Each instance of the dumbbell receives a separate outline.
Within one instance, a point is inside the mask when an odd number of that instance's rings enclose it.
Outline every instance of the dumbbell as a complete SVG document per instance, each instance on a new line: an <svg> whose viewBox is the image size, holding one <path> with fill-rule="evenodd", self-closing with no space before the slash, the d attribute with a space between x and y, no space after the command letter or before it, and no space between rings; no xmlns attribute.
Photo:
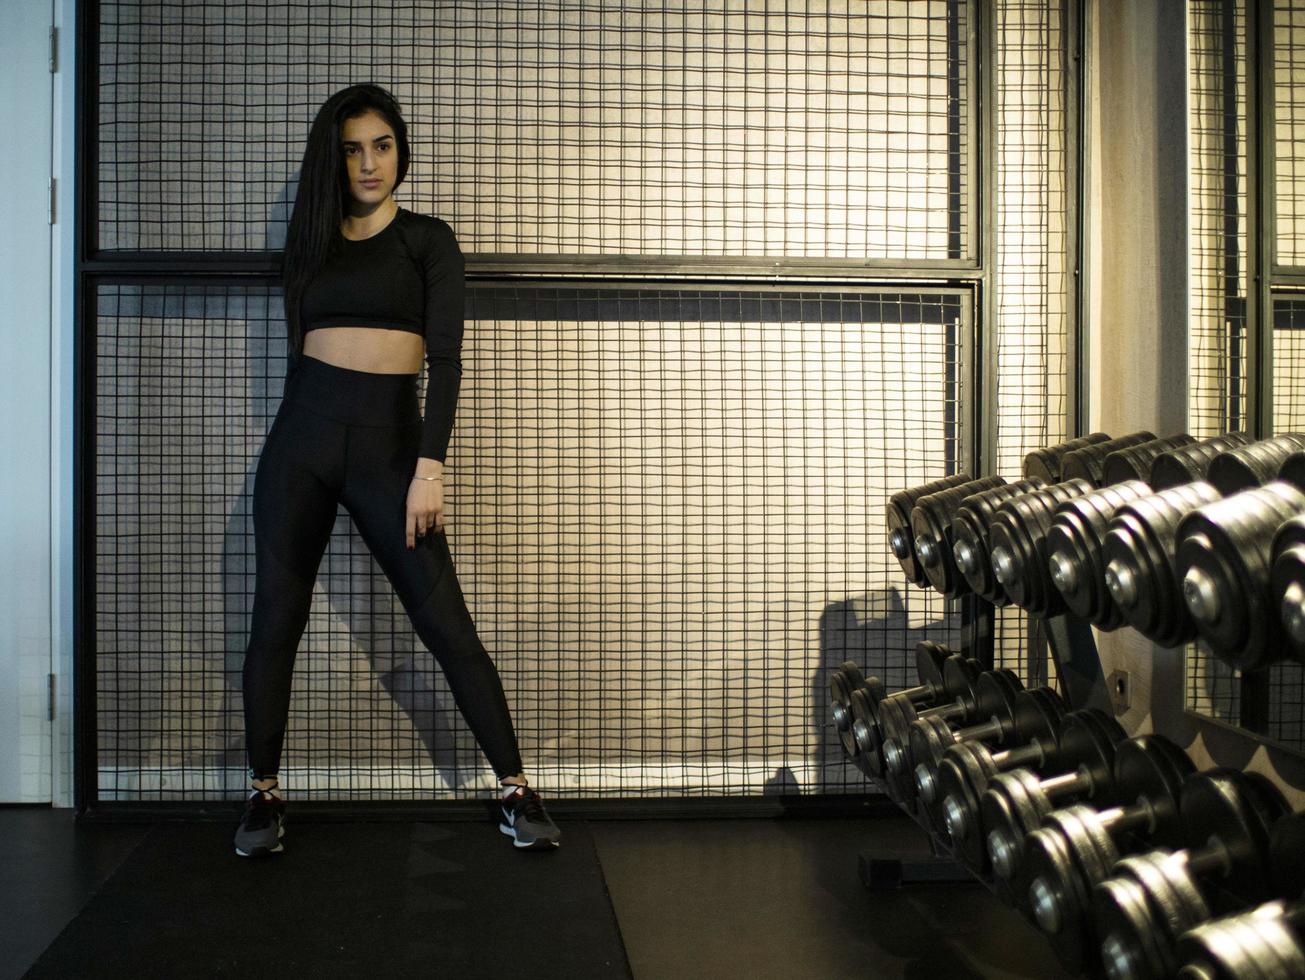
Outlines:
<svg viewBox="0 0 1305 980"><path fill-rule="evenodd" d="M1111 597L1105 582L1103 543L1112 517L1123 505L1152 494L1150 486L1138 479L1107 486L1059 505L1046 536L1046 548L1051 579L1066 606L1077 616L1104 630L1114 630L1124 624L1124 615Z"/></svg>
<svg viewBox="0 0 1305 980"><path fill-rule="evenodd" d="M1278 605L1269 596L1271 550L1276 530L1294 516L1305 512L1305 493L1285 481L1275 481L1203 506L1184 517L1178 528L1176 572L1182 582L1187 609L1197 629L1215 655L1235 667L1250 670L1283 658L1288 652Z"/></svg>
<svg viewBox="0 0 1305 980"><path fill-rule="evenodd" d="M1182 784L1195 770L1189 757L1177 745L1159 735L1143 735L1116 745L1114 769L1115 796L1120 805L1102 810L1081 803L1049 813L1025 841L1026 879L1030 882L1027 897L1035 922L1051 941L1059 958L1069 971L1099 973L1100 943L1091 915L1093 887L1109 876L1121 855L1145 847L1181 847L1183 833L1177 805Z"/></svg>
<svg viewBox="0 0 1305 980"><path fill-rule="evenodd" d="M890 550L901 566L908 580L918 586L928 586L928 581L914 551L914 535L911 530L911 512L919 499L930 494L969 482L973 479L968 473L961 473L895 493L890 497L886 512L886 525Z"/></svg>
<svg viewBox="0 0 1305 980"><path fill-rule="evenodd" d="M1156 435L1148 431L1139 431L1127 435L1077 449L1065 455L1062 461L1061 480L1082 479L1092 484L1093 488L1098 488L1103 485L1105 459L1113 452L1156 440Z"/></svg>
<svg viewBox="0 0 1305 980"><path fill-rule="evenodd" d="M1091 492L1094 488L1087 480L1072 479L1066 482L1049 486L1011 498L1000 506L990 525L989 542L994 576L1014 604L1037 616L1052 616L1064 609L1063 599L1051 582L1047 564L1046 537L1056 507L1067 501Z"/></svg>
<svg viewBox="0 0 1305 980"><path fill-rule="evenodd" d="M1029 881L1023 852L1026 836L1041 826L1043 818L1059 805L1073 801L1089 801L1096 806L1113 803L1115 747L1126 740L1126 733L1113 718L1098 710L1086 709L1068 714L1059 733L1059 757L1073 765L1067 771L1044 778L1024 767L993 775L979 801L980 824L984 828L989 862L1003 898L1010 904L1027 909Z"/></svg>
<svg viewBox="0 0 1305 980"><path fill-rule="evenodd" d="M1270 828L1287 812L1286 803L1273 785L1261 775L1230 769L1218 769L1190 776L1180 790L1179 809L1186 849L1175 851L1156 850L1121 858L1110 877L1096 885L1093 895L1094 921L1102 938L1101 955L1107 976L1121 980L1159 980L1173 976L1177 968L1175 946L1179 935L1211 917L1216 885L1243 902L1260 902L1271 896Z"/></svg>
<svg viewBox="0 0 1305 980"><path fill-rule="evenodd" d="M1062 752L1059 739L1065 724L1075 713L1070 711L1061 718L1054 729L1037 736L1025 744L995 751L981 743L962 743L946 749L937 771L937 793L942 801L942 822L957 857L977 874L987 874L990 870L986 837L981 822L980 799L994 775L1022 767L1030 767L1043 774L1051 775L1076 767L1076 761Z"/></svg>
<svg viewBox="0 0 1305 980"><path fill-rule="evenodd" d="M1305 451L1292 453L1284 460L1277 473L1277 479L1285 481L1305 490Z"/></svg>
<svg viewBox="0 0 1305 980"><path fill-rule="evenodd" d="M1305 450L1305 434L1285 433L1228 450L1211 461L1206 479L1225 497L1247 489L1263 486L1276 478L1281 467L1291 455Z"/></svg>
<svg viewBox="0 0 1305 980"><path fill-rule="evenodd" d="M845 661L839 668L831 672L829 680L832 719L846 756L855 761L861 752L852 729L854 719L851 708L851 700L856 692L864 689L866 696L877 701L888 695L886 689L878 677L865 678L855 662Z"/></svg>
<svg viewBox="0 0 1305 980"><path fill-rule="evenodd" d="M912 724L909 738L918 801L930 824L941 833L945 832L942 798L938 791L937 772L948 746L979 740L995 746L1013 746L1027 744L1037 737L1051 735L1056 732L1067 709L1063 701L1053 690L1045 686L1029 690L1015 689L1008 708L985 723L957 730L936 718L921 719ZM981 675L979 683L987 676Z"/></svg>
<svg viewBox="0 0 1305 980"><path fill-rule="evenodd" d="M1172 436L1155 439L1115 450L1105 457L1102 468L1101 486L1105 486L1135 480L1149 483L1150 472L1155 459L1163 453L1189 445L1196 441L1193 436L1183 433Z"/></svg>
<svg viewBox="0 0 1305 980"><path fill-rule="evenodd" d="M1046 485L1062 482L1062 465L1065 456L1074 451L1089 446L1109 441L1111 437L1103 432L1095 432L1086 436L1074 439L1055 445L1034 450L1025 455L1021 472L1025 479L1038 481Z"/></svg>
<svg viewBox="0 0 1305 980"><path fill-rule="evenodd" d="M1163 646L1176 646L1196 637L1196 628L1188 612L1174 565L1178 525L1186 515L1219 499L1218 492L1208 483L1196 482L1170 488L1124 505L1112 516L1103 544L1104 580L1113 601L1129 624L1145 636Z"/></svg>
<svg viewBox="0 0 1305 980"><path fill-rule="evenodd" d="M883 748L883 776L890 798L909 809L914 805L915 787L910 757L909 730L911 723L921 717L937 717L945 721L966 722L975 718L975 685L983 669L978 661L957 656L947 660L944 665L944 685L951 700L918 709L910 699L899 695L891 695L880 702L878 710L879 729Z"/></svg>
<svg viewBox="0 0 1305 980"><path fill-rule="evenodd" d="M1241 432L1230 432L1181 446L1159 454L1152 462L1148 482L1156 492L1189 483L1205 480L1210 464L1220 454L1250 443L1250 437Z"/></svg>
<svg viewBox="0 0 1305 980"><path fill-rule="evenodd" d="M1300 980L1305 977L1305 901L1275 901L1263 904L1251 910L1212 920L1192 928L1180 937L1177 945L1176 960L1181 966L1177 974L1178 980Z"/></svg>
<svg viewBox="0 0 1305 980"><path fill-rule="evenodd" d="M1305 661L1305 516L1297 516L1283 524L1275 533L1271 551L1270 598L1278 603L1284 633L1296 659Z"/></svg>
<svg viewBox="0 0 1305 980"><path fill-rule="evenodd" d="M849 732L856 750L852 757L858 768L868 776L883 777L882 738L878 721L878 708L881 701L890 695L884 693L882 682L873 676L862 689L850 691L849 703L850 723ZM931 704L949 697L945 689L944 664L949 657L957 655L949 648L928 639L917 642L915 653L916 671L920 685L896 693L921 703Z"/></svg>
<svg viewBox="0 0 1305 980"><path fill-rule="evenodd" d="M998 509L1005 501L1043 486L1040 480L1020 480L969 496L958 507L952 521L953 556L956 567L964 577L971 591L996 606L1009 605L1009 599L995 577L990 560L988 541L990 524Z"/></svg>
<svg viewBox="0 0 1305 980"><path fill-rule="evenodd" d="M952 552L951 527L953 517L958 507L970 496L1005 484L1004 479L998 476L989 476L937 492L919 499L912 511L911 526L916 536L914 546L921 565L929 582L936 591L948 598L969 590L955 565Z"/></svg>

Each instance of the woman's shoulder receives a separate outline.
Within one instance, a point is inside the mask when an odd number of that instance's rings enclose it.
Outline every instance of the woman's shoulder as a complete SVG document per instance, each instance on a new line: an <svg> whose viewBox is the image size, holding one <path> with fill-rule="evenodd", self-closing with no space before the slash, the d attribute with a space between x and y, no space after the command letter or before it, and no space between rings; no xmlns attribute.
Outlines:
<svg viewBox="0 0 1305 980"><path fill-rule="evenodd" d="M421 239L433 246L458 248L456 236L450 224L441 217L411 210L400 206L400 216L406 225L415 232Z"/></svg>

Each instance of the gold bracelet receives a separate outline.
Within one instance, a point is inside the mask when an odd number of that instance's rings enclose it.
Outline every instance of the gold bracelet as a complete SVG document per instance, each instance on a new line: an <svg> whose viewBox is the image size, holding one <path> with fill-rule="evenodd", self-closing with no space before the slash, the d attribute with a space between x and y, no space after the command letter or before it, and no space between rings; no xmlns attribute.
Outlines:
<svg viewBox="0 0 1305 980"><path fill-rule="evenodd" d="M418 476L414 475L413 479L417 479L427 481L437 481L442 480L442 475L433 476L429 477Z"/></svg>

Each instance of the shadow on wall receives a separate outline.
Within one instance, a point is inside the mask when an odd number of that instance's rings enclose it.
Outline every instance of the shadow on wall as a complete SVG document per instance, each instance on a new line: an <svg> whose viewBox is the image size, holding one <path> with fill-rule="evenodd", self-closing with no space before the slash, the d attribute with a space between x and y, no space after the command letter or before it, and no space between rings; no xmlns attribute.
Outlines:
<svg viewBox="0 0 1305 980"><path fill-rule="evenodd" d="M454 728L446 720L458 710L432 656L416 636L398 598L341 505L320 567L306 637L325 621L317 596L324 593L329 601L329 620L364 649L378 683L409 718L437 773L457 774L465 768L458 765ZM253 492L258 458L282 396L286 363L284 325L275 331L269 315L265 337L255 335L260 325L250 320L245 341L244 379L246 385L245 438L258 446L227 521L223 541L224 665L225 693L222 717L229 718L227 742L215 763L227 771L248 772L244 730L243 672L256 581L253 509ZM265 248L282 250L292 202L288 187L274 205ZM386 726L344 747L347 753L366 749L388 757L394 746L375 742L392 735ZM335 762L321 746L321 756L293 760L288 753L291 732L288 724L282 768L295 761L323 767ZM348 704L331 704L326 711L348 711ZM381 758L383 765L402 765L391 758ZM475 769L466 771L467 778L475 778ZM331 655L348 658L344 651Z"/></svg>
<svg viewBox="0 0 1305 980"><path fill-rule="evenodd" d="M818 664L811 678L810 702L813 713L813 760L822 779L817 789L824 792L863 791L866 778L847 761L832 719L828 686L830 675L846 661L854 661L866 676L877 675L891 691L916 684L915 645L922 639L945 641L951 629L945 620L934 620L919 626L910 626L907 607L898 588L872 591L828 606L820 617L820 650ZM766 784L765 795L783 795L799 793L798 782L790 770L781 767Z"/></svg>

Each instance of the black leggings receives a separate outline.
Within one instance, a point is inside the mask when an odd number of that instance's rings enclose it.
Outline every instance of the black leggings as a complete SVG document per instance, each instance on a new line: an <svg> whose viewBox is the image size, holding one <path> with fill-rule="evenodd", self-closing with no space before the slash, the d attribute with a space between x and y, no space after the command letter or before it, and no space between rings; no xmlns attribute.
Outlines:
<svg viewBox="0 0 1305 980"><path fill-rule="evenodd" d="M254 484L256 586L250 637L242 673L248 761L251 777L264 778L278 773L287 721L294 659L306 623L318 568L341 501L399 597L421 641L433 652L447 679L454 699L499 778L522 772L522 763L500 677L478 636L461 591L444 531L430 531L409 551L405 538L406 498L418 454L420 423L415 375L376 374L338 367L301 355L262 450Z"/></svg>

